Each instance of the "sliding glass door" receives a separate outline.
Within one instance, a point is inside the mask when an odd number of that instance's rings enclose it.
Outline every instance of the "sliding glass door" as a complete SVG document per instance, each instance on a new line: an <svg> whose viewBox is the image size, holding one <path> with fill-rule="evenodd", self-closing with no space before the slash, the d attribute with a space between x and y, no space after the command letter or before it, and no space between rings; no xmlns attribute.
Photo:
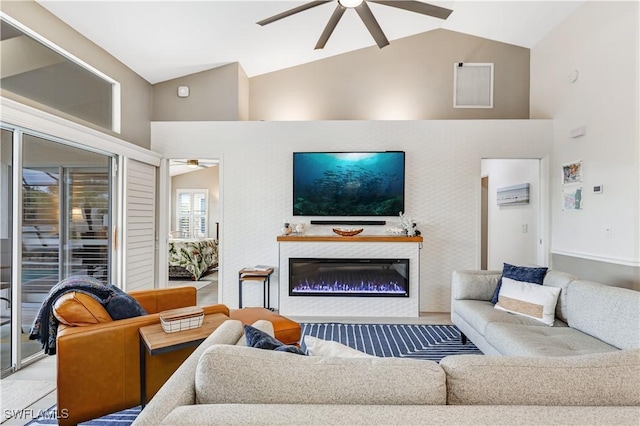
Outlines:
<svg viewBox="0 0 640 426"><path fill-rule="evenodd" d="M109 279L109 223L111 200L111 157L55 142L42 138L26 134L23 138L22 195L22 269L21 274L22 324L25 329L30 327L42 302L52 287L64 278L74 275L88 275L99 279L106 283ZM40 345L32 341L22 343L22 360L40 351Z"/></svg>
<svg viewBox="0 0 640 426"><path fill-rule="evenodd" d="M110 155L94 152L19 129L12 131L3 129L2 172L2 245L8 247L8 253L3 252L2 267L3 299L5 291L20 300L2 299L2 365L3 373L42 353L40 342L28 340L27 335L42 304L52 287L65 278L75 275L89 275L106 283L110 282L111 246L111 222L113 206L113 160ZM21 152L19 177L20 187L10 184L12 166L10 153L16 151ZM20 208L12 208L9 201L18 197ZM20 235L19 245L11 242L11 235ZM11 309L17 309L13 316L15 324L11 324ZM11 259L17 255L11 244L18 249L19 259ZM5 325L5 311L9 311ZM10 219L17 214L18 221ZM13 332L5 332L5 327ZM18 225L19 233L14 228Z"/></svg>
<svg viewBox="0 0 640 426"><path fill-rule="evenodd" d="M11 356L13 344L12 337L12 291L11 287L12 277L12 235L13 185L12 181L13 165L13 131L1 128L0 133L0 252L0 335L1 342L0 369L3 374L12 368L12 360Z"/></svg>

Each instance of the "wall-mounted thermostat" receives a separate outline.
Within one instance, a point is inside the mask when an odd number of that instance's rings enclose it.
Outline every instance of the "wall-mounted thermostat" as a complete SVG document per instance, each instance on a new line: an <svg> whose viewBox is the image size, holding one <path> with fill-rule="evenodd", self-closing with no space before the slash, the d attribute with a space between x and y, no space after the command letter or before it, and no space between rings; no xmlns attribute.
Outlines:
<svg viewBox="0 0 640 426"><path fill-rule="evenodd" d="M188 97L189 95L189 87L187 86L179 86L178 89L178 96L184 98Z"/></svg>
<svg viewBox="0 0 640 426"><path fill-rule="evenodd" d="M593 187L593 192L596 193L602 193L603 191L603 187L602 185L598 185Z"/></svg>

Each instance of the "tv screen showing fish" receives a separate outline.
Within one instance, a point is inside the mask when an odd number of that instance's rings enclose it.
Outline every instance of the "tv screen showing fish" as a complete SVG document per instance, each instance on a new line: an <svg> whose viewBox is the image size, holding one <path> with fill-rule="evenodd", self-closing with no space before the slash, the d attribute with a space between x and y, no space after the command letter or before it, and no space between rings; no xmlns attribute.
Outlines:
<svg viewBox="0 0 640 426"><path fill-rule="evenodd" d="M397 216L404 208L405 166L405 153L401 151L389 151L385 152L294 152L293 157L293 216Z"/></svg>

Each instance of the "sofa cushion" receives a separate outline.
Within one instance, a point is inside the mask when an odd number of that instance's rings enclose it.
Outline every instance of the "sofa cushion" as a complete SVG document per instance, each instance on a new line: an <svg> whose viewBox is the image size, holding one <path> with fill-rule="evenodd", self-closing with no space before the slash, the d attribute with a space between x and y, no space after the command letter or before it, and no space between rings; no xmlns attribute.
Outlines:
<svg viewBox="0 0 640 426"><path fill-rule="evenodd" d="M100 323L111 322L112 318L100 302L90 295L73 291L60 296L56 301L53 307L53 313L60 323L71 326L83 326Z"/></svg>
<svg viewBox="0 0 640 426"><path fill-rule="evenodd" d="M555 317L555 311L558 298L561 289L556 287L547 287L540 285L524 282L514 280L503 276L498 301L494 308L525 316L539 321L549 326L553 326Z"/></svg>
<svg viewBox="0 0 640 426"><path fill-rule="evenodd" d="M441 360L440 365L447 373L447 382L448 404L459 405L494 405L607 406L611 405L624 406L640 405L640 350L631 350L596 354L549 358L533 357L477 356L468 355L448 356Z"/></svg>
<svg viewBox="0 0 640 426"><path fill-rule="evenodd" d="M495 305L498 301L498 297L502 282L502 278L509 278L514 280L536 284L543 284L544 276L546 275L548 268L544 267L535 267L517 266L506 263L504 263L502 275L498 282L491 301Z"/></svg>
<svg viewBox="0 0 640 426"><path fill-rule="evenodd" d="M570 283L578 279L577 276L563 272L553 270L549 270L545 276L543 282L543 286L560 288L561 290L556 307L556 317L565 322L567 322L567 310L568 288Z"/></svg>
<svg viewBox="0 0 640 426"><path fill-rule="evenodd" d="M304 338L304 344L307 351L308 355L313 356L346 357L371 357L373 356L334 341L329 341L306 335Z"/></svg>
<svg viewBox="0 0 640 426"><path fill-rule="evenodd" d="M395 358L356 358L306 357L239 346L216 345L207 349L200 358L196 371L195 386L198 404L240 403L255 404L265 403L294 404L387 404L393 405L410 404L446 404L445 374L437 363L431 361Z"/></svg>
<svg viewBox="0 0 640 426"><path fill-rule="evenodd" d="M306 425L328 426L332 425L367 426L375 425L432 426L525 425L529 426L568 425L583 426L587 424L596 425L637 426L640 415L640 407L576 407L522 406L473 406L451 405L430 406L350 405L237 404L207 404L176 407L162 422L162 425L173 426L183 424L203 426L208 425L289 425L293 426ZM157 426L159 423L141 423L136 422L134 426Z"/></svg>
<svg viewBox="0 0 640 426"><path fill-rule="evenodd" d="M540 356L544 357L561 356L568 356L617 351L618 349L584 333L569 327L534 327L523 325L500 323L492 323L487 325L484 338L502 355L519 356Z"/></svg>
<svg viewBox="0 0 640 426"><path fill-rule="evenodd" d="M640 348L640 292L581 280L570 283L567 309L569 326L595 337L607 343L622 349Z"/></svg>
<svg viewBox="0 0 640 426"><path fill-rule="evenodd" d="M276 339L267 333L260 330L249 325L244 325L245 338L246 342L246 346L254 348L278 351L287 352L300 355L306 355L299 348L293 345L286 345Z"/></svg>
<svg viewBox="0 0 640 426"><path fill-rule="evenodd" d="M452 272L452 299L457 300L481 300L490 301L496 289L501 272L497 271L471 270L462 270Z"/></svg>
<svg viewBox="0 0 640 426"><path fill-rule="evenodd" d="M452 309L479 333L483 336L486 331L487 325L495 322L502 323L528 325L540 327L548 327L539 321L523 316L514 314L494 308L494 305L487 301L465 300L455 300L452 304ZM566 323L556 320L553 327L567 327Z"/></svg>

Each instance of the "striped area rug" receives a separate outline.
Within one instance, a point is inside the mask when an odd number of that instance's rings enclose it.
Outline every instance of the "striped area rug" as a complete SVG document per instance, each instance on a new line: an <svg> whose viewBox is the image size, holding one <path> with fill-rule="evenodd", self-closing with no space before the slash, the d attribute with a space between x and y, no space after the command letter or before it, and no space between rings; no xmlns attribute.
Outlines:
<svg viewBox="0 0 640 426"><path fill-rule="evenodd" d="M462 354L471 354L482 355L482 352L469 341L463 346L460 340L460 331L454 325L392 324L357 324L335 323L302 323L302 341L307 334L325 340L332 340L369 354L380 357L400 357L430 360L438 362L447 355ZM302 342L302 349L306 350Z"/></svg>
<svg viewBox="0 0 640 426"><path fill-rule="evenodd" d="M142 407L138 406L133 408L127 409L85 422L80 423L78 426L128 426L132 424L135 419L140 413ZM55 405L40 414L37 418L26 424L26 426L35 426L58 425L58 421L57 418L64 415L62 412L58 412Z"/></svg>

